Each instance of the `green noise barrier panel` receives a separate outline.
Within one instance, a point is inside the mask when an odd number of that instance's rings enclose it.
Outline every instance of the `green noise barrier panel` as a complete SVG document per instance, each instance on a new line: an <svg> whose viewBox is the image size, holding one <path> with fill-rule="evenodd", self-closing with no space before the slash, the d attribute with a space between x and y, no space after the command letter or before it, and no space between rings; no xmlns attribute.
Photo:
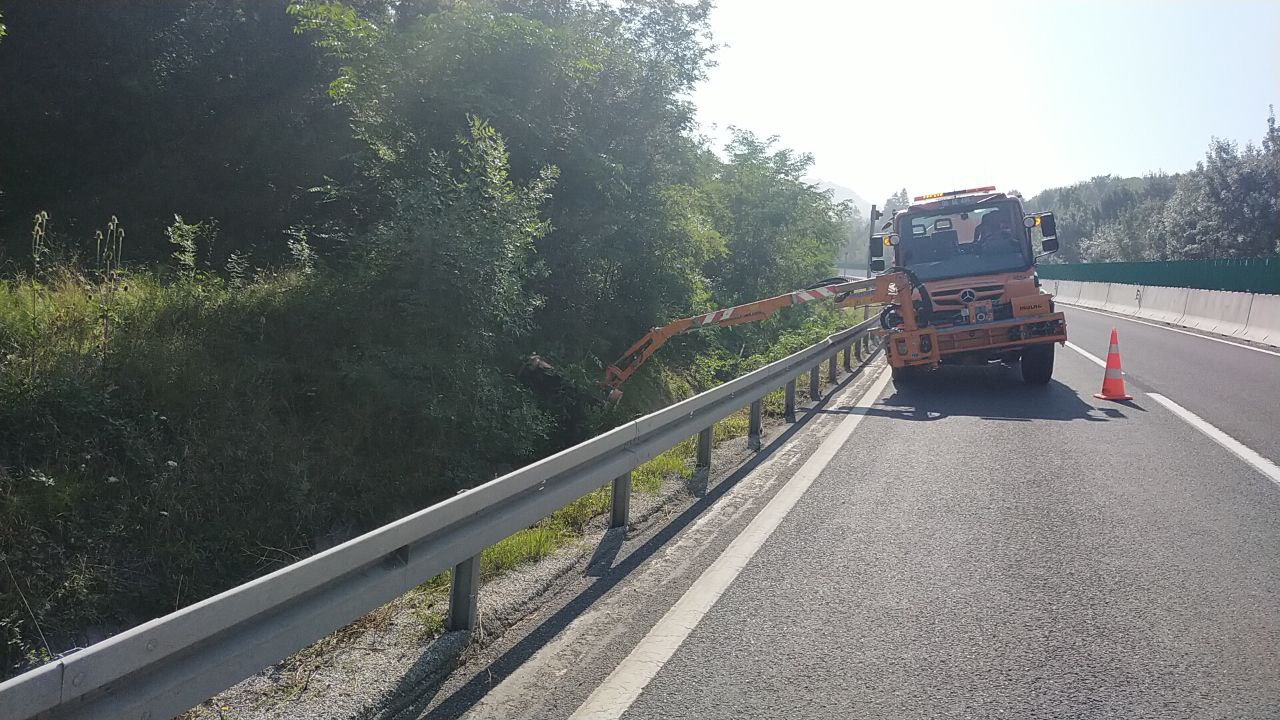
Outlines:
<svg viewBox="0 0 1280 720"><path fill-rule="evenodd" d="M1040 264L1037 269L1038 276L1045 279L1205 289L1255 293L1280 294L1280 257L1270 257L1235 259L1061 264Z"/></svg>

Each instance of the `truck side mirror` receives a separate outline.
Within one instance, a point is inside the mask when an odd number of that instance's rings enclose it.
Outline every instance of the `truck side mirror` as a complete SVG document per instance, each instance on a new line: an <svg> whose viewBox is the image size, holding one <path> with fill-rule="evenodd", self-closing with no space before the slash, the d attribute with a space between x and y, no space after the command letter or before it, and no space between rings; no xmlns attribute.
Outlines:
<svg viewBox="0 0 1280 720"><path fill-rule="evenodd" d="M1039 216L1042 237L1047 240L1050 239L1056 239L1056 221L1053 213L1045 213Z"/></svg>
<svg viewBox="0 0 1280 720"><path fill-rule="evenodd" d="M884 271L886 266L883 256L886 243L885 241L886 235L882 234L874 234L870 237L869 244L869 270L874 273Z"/></svg>
<svg viewBox="0 0 1280 720"><path fill-rule="evenodd" d="M1047 254L1059 250L1059 242L1056 236L1056 222L1053 213L1040 213L1026 216L1024 225L1029 229L1039 227L1041 231L1042 241L1042 251Z"/></svg>
<svg viewBox="0 0 1280 720"><path fill-rule="evenodd" d="M1059 242L1056 235L1056 221L1052 213L1045 213L1039 217L1042 239L1042 251L1047 253L1056 252L1059 248Z"/></svg>

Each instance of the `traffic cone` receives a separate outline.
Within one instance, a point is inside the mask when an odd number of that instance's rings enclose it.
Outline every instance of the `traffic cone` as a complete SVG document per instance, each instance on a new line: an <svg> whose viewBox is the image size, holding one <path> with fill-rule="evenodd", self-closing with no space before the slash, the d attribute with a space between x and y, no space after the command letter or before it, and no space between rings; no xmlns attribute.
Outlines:
<svg viewBox="0 0 1280 720"><path fill-rule="evenodd" d="M1120 401L1133 400L1132 396L1126 393L1124 383L1118 343L1118 333L1114 327L1111 334L1109 350L1107 356L1103 383L1101 392L1093 394L1095 398L1107 400Z"/></svg>

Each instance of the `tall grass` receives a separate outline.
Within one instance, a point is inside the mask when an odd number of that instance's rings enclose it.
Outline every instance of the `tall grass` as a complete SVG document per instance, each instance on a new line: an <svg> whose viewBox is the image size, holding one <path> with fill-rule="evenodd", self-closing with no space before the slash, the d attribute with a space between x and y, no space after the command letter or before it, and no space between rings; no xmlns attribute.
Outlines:
<svg viewBox="0 0 1280 720"><path fill-rule="evenodd" d="M0 554L10 571L0 568L0 620L6 672L184 605L434 502L548 451L544 418L511 373L481 357L469 367L443 361L428 332L408 329L364 287L287 271L233 289L215 278L113 272L109 277L65 267L0 282Z"/></svg>
<svg viewBox="0 0 1280 720"><path fill-rule="evenodd" d="M303 268L228 282L184 268L179 274L122 271L118 233L97 269L47 263L35 274L0 280L0 559L0 635L4 643L3 675L196 601L446 497L559 448L567 440L504 358L518 356L506 346L485 357L460 357L439 346L433 327L411 324L375 277L342 278ZM484 552L481 572L491 577L574 540L592 518L608 511L608 488L589 494L545 520ZM700 385L768 361L770 356L737 357L715 349L707 367L690 366L682 377L656 361L629 390L630 412L665 404ZM632 483L641 492L655 492L664 477L688 477L695 447L690 439L635 471ZM769 351L784 354L828 332L838 320L823 315ZM717 438L742 435L747 420L741 414L717 426Z"/></svg>

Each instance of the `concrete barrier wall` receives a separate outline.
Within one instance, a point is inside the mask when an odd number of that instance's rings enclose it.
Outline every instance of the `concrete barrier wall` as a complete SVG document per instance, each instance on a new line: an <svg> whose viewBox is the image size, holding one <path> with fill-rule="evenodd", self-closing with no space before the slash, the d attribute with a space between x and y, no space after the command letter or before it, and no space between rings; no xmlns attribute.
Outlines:
<svg viewBox="0 0 1280 720"><path fill-rule="evenodd" d="M1078 302L1080 295L1082 283L1075 281L1060 280L1056 282L1057 291L1054 296L1063 302L1074 303Z"/></svg>
<svg viewBox="0 0 1280 720"><path fill-rule="evenodd" d="M1111 285L1107 283L1094 283L1082 282L1079 296L1075 303L1089 308L1104 309L1107 301Z"/></svg>
<svg viewBox="0 0 1280 720"><path fill-rule="evenodd" d="M1247 322L1242 337L1258 342L1280 346L1280 295L1267 295L1259 294L1254 295Z"/></svg>
<svg viewBox="0 0 1280 720"><path fill-rule="evenodd" d="M1180 324L1202 330L1229 335L1243 333L1247 322L1253 294L1193 289L1189 295L1185 314Z"/></svg>
<svg viewBox="0 0 1280 720"><path fill-rule="evenodd" d="M1143 288L1137 285L1112 283L1110 287L1104 309L1123 314L1136 315L1139 311Z"/></svg>
<svg viewBox="0 0 1280 720"><path fill-rule="evenodd" d="M1142 293L1141 300L1137 316L1156 321L1177 324L1181 323L1191 290L1184 288L1157 287L1144 287Z"/></svg>
<svg viewBox="0 0 1280 720"><path fill-rule="evenodd" d="M1280 295L1260 294L1181 288L1144 286L1115 283L1099 283L1057 280L1055 298L1064 303L1113 312L1250 340L1280 346Z"/></svg>

